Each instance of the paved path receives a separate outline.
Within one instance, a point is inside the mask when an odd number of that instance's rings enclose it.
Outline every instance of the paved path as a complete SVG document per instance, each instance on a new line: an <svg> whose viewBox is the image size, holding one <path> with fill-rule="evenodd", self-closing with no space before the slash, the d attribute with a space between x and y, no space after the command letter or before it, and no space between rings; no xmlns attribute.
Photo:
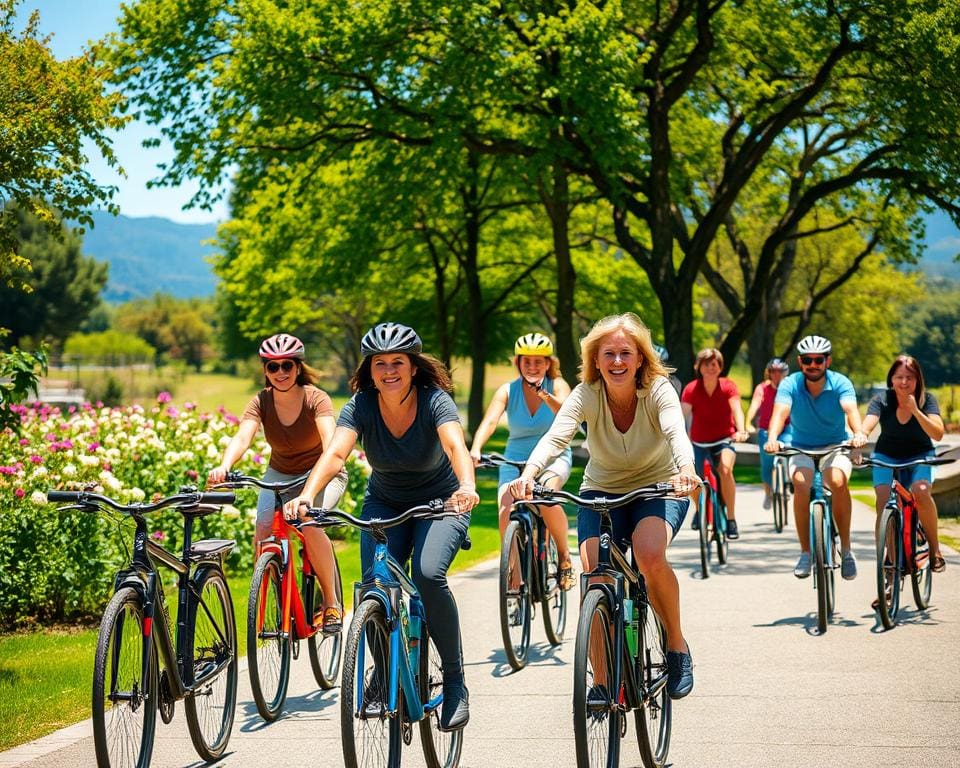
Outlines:
<svg viewBox="0 0 960 768"><path fill-rule="evenodd" d="M685 527L670 553L681 581L683 619L695 658L696 686L692 695L676 705L670 755L672 765L699 768L722 766L787 768L812 764L858 766L960 766L960 555L947 553L948 571L935 577L932 609L918 614L909 599L903 625L884 633L869 606L874 594L872 512L858 503L854 518L855 550L860 562L860 577L852 582L838 581L838 611L825 636L816 636L815 597L810 580L799 581L790 574L797 552L792 528L777 536L754 488L739 489L742 540L731 545L729 566L704 581L698 577L698 549L693 532ZM461 611L473 717L466 731L463 768L566 768L575 764L571 711L574 617L568 624L567 641L555 651L546 645L541 624L535 624L531 666L519 673L509 674L499 642L495 564L491 561L453 579ZM305 658L295 664L285 716L267 727L258 718L242 672L237 719L230 746L233 751L219 764L233 768L341 766L338 692L316 692ZM90 721L0 756L0 766L63 767L94 765ZM200 766L191 745L180 705L170 726L159 722L153 765L157 768ZM631 718L620 765L631 768L641 765ZM423 766L416 736L404 756L404 766Z"/></svg>

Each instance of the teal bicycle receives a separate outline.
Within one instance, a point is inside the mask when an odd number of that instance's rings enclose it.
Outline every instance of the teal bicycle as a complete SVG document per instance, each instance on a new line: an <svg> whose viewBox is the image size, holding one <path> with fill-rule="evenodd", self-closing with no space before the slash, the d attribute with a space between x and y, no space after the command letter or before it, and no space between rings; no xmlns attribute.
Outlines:
<svg viewBox="0 0 960 768"><path fill-rule="evenodd" d="M443 701L441 658L429 633L420 594L407 571L388 552L386 530L412 519L433 518L444 513L443 500L436 500L427 505L416 506L392 518L363 520L336 509L313 508L306 514L323 527L346 523L372 535L376 543L373 564L354 587L354 613L345 641L341 699L341 735L346 768L400 768L402 746L411 744L414 724L418 722L421 744L429 768L457 768L462 750L462 730L442 731L438 724ZM470 548L468 538L462 548Z"/></svg>

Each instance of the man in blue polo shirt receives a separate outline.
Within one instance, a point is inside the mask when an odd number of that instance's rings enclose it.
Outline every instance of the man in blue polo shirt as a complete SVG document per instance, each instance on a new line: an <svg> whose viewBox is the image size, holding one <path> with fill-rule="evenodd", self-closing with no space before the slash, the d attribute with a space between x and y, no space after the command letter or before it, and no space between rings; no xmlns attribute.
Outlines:
<svg viewBox="0 0 960 768"><path fill-rule="evenodd" d="M780 449L779 438L789 415L792 446L808 449L820 449L846 441L848 437L847 424L853 435L849 442L856 448L866 443L852 382L842 374L829 370L832 346L829 340L813 334L802 339L797 346L800 371L789 376L778 387L764 451L774 452ZM848 481L852 470L851 461L844 453L833 453L821 466L824 482L832 493L832 507L841 541L841 576L848 580L855 578L857 573L856 561L850 546L851 501ZM810 457L795 455L790 458L790 472L794 488L794 511L801 554L793 573L798 578L808 578L811 568L809 525L809 504L814 465Z"/></svg>

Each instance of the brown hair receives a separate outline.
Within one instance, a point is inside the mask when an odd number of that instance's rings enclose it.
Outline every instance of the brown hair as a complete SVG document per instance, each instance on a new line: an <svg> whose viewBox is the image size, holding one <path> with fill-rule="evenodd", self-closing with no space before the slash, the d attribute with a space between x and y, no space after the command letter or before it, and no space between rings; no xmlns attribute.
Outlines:
<svg viewBox="0 0 960 768"><path fill-rule="evenodd" d="M548 366L545 376L554 380L561 377L560 365L559 360L554 354L549 356L544 356L548 361ZM515 355L512 359L514 365L520 373L520 360L524 355ZM533 357L533 355L528 355L529 357Z"/></svg>
<svg viewBox="0 0 960 768"><path fill-rule="evenodd" d="M648 388L656 376L668 377L674 369L666 367L661 361L653 346L650 331L638 316L630 312L608 316L598 321L581 341L581 371L579 377L583 382L590 384L597 382L601 377L596 361L598 350L602 339L614 332L622 330L636 345L643 358L636 375L637 387Z"/></svg>
<svg viewBox="0 0 960 768"><path fill-rule="evenodd" d="M724 366L724 359L720 350L716 348L705 348L697 354L694 364L694 369L698 378L702 378L700 371L701 365L705 362L709 362L710 360L717 359L722 370Z"/></svg>
<svg viewBox="0 0 960 768"><path fill-rule="evenodd" d="M923 407L925 400L925 381L921 366L918 360L911 356L903 354L898 356L893 363L888 372L886 380L888 389L893 389L892 380L894 375L901 366L906 367L909 372L913 373L917 380L916 388L914 396L919 407Z"/></svg>
<svg viewBox="0 0 960 768"><path fill-rule="evenodd" d="M290 360L296 364L297 370L296 384L302 386L310 384L317 386L321 378L322 372L310 366L300 359L294 358L285 358L274 360L266 360L262 361L264 369L268 363L273 362L281 363L285 360ZM273 387L265 372L265 387Z"/></svg>
<svg viewBox="0 0 960 768"><path fill-rule="evenodd" d="M449 371L441 361L430 355L424 354L397 353L406 355L412 364L417 370L413 378L413 384L421 386L434 386L450 394L453 394L453 384ZM374 388L371 370L371 362L373 355L368 355L363 359L351 378L349 384L351 391L355 393L362 390Z"/></svg>

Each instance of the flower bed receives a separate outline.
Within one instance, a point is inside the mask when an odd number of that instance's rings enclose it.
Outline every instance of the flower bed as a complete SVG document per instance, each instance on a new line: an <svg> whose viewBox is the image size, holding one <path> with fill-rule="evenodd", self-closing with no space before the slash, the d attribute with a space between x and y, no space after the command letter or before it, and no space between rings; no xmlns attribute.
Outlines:
<svg viewBox="0 0 960 768"><path fill-rule="evenodd" d="M176 493L182 485L202 485L209 469L216 465L239 420L222 409L216 413L200 413L192 403L174 406L168 393L161 393L152 407L109 408L90 404L69 408L66 413L47 405L17 406L21 425L19 434L9 429L0 434L0 579L0 627L8 628L39 621L70 621L98 615L111 594L114 574L127 560L133 522L77 511L61 512L45 501L47 489L90 489L128 503ZM238 491L236 505L197 521L194 537L234 538L238 543L227 564L228 569L252 570L253 511L256 505L256 491ZM176 553L182 544L182 515L168 510L150 516L152 537ZM350 512L362 497L369 469L361 454L354 454L348 462L349 486L342 507ZM234 469L259 476L266 467L270 448L260 436Z"/></svg>

